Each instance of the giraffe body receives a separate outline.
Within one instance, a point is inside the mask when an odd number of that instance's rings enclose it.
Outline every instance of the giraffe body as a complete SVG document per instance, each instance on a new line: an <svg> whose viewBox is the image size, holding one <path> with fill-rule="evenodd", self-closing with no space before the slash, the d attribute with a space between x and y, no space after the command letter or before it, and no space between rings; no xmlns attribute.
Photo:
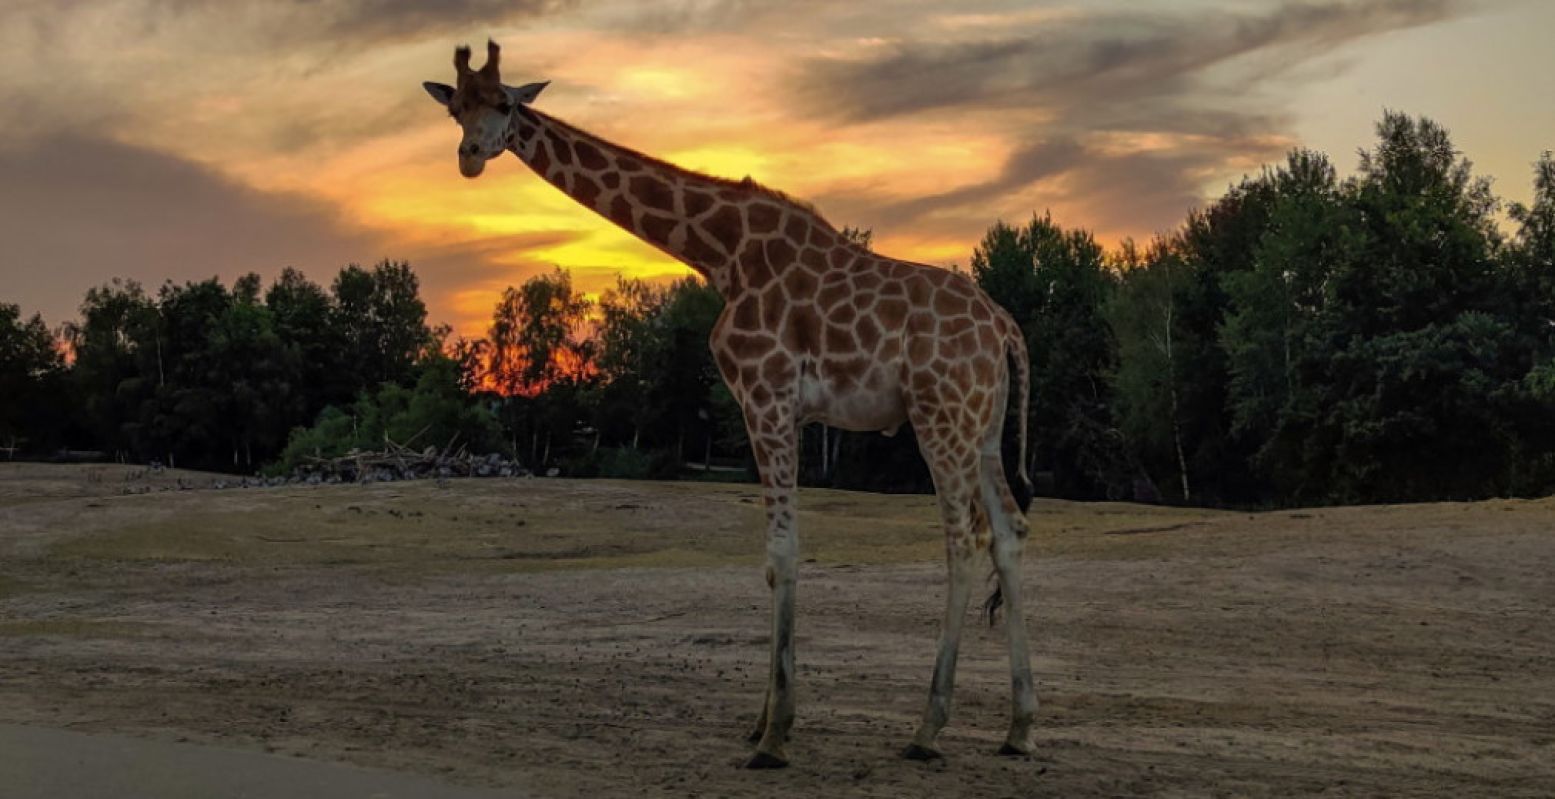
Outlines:
<svg viewBox="0 0 1555 799"><path fill-rule="evenodd" d="M799 429L814 420L848 430L893 433L905 422L912 425L934 481L945 532L949 583L946 612L927 707L906 757L937 758L936 737L948 719L957 654L978 551L990 552L1007 616L1012 684L1012 725L1001 753L1030 754L1035 703L1022 609L1019 568L1030 494L1024 468L1028 374L1024 339L1015 321L964 274L883 257L844 238L811 207L749 181L730 181L690 172L586 133L528 107L545 84L503 87L497 73L498 48L492 43L485 68L472 72L467 48L456 50L457 87L425 84L465 130L458 154L461 174L479 176L485 161L511 150L543 178L607 219L692 267L717 288L727 302L709 341L719 369L742 409L762 484L767 524L767 581L773 592L771 664L768 687L755 733L751 767L782 766L794 712L794 599L798 561L796 493ZM1006 477L1000 448L1012 399L1018 444L1017 497Z"/></svg>

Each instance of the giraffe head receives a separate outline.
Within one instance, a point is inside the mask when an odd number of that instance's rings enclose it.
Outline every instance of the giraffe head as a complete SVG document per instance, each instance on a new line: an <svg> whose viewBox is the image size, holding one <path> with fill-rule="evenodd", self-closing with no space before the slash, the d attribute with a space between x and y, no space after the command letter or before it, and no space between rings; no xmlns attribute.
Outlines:
<svg viewBox="0 0 1555 799"><path fill-rule="evenodd" d="M433 99L445 106L452 117L462 127L463 135L458 150L459 170L466 178L474 178L482 173L486 161L499 155L505 150L512 137L512 124L515 109L520 105L532 103L548 82L534 83L516 88L501 84L499 72L500 47L494 42L488 41L486 62L478 71L470 68L471 50L465 45L455 50L456 86L424 81L423 86Z"/></svg>

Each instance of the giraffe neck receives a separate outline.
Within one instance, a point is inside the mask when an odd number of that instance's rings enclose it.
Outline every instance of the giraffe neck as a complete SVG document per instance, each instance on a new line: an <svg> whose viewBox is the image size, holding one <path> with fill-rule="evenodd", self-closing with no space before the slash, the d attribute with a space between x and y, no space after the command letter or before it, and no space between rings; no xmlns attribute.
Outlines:
<svg viewBox="0 0 1555 799"><path fill-rule="evenodd" d="M743 290L753 269L769 275L796 260L807 246L822 254L844 242L834 229L811 209L749 181L731 181L687 171L610 142L527 107L517 109L508 148L545 180L628 232L690 266L729 299Z"/></svg>

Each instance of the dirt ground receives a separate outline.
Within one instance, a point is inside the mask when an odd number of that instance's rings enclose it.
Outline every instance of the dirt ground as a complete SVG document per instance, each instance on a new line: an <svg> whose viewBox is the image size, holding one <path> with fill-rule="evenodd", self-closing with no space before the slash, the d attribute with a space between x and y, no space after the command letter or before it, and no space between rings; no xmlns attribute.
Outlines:
<svg viewBox="0 0 1555 799"><path fill-rule="evenodd" d="M0 465L0 721L205 742L415 772L469 785L521 787L534 796L1492 796L1555 795L1555 500L1272 512L1258 515L1038 500L1025 568L1040 710L1035 760L996 757L1008 718L1008 676L1002 629L969 626L943 763L898 760L923 706L943 599L942 546L930 498L801 491L798 715L787 771L740 770L764 685L768 616L759 507L749 486L523 479L255 489L176 490L209 477L98 467Z"/></svg>

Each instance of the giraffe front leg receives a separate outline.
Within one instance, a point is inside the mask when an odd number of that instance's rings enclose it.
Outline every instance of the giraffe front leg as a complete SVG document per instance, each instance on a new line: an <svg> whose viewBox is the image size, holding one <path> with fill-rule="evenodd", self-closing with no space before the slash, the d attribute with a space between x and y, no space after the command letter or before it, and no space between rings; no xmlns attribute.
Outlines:
<svg viewBox="0 0 1555 799"><path fill-rule="evenodd" d="M791 524L785 529L777 524L770 524L769 529L767 577L772 590L772 638L769 681L766 705L763 712L764 728L757 743L757 750L746 766L753 768L776 768L786 766L788 759L784 748L794 720L795 707L794 686L795 661L794 656L794 616L797 575L797 535Z"/></svg>
<svg viewBox="0 0 1555 799"><path fill-rule="evenodd" d="M767 709L771 699L770 692L764 693L757 721L752 730L747 736L747 742L754 745L758 743L764 735L767 726L768 714Z"/></svg>
<svg viewBox="0 0 1555 799"><path fill-rule="evenodd" d="M767 520L767 553L766 578L772 594L770 671L765 703L756 733L757 750L747 764L747 768L782 768L788 763L785 747L794 719L795 706L794 685L795 664L794 651L795 596L798 562L798 537L796 511L797 443L790 418L778 413L747 421L762 481Z"/></svg>

